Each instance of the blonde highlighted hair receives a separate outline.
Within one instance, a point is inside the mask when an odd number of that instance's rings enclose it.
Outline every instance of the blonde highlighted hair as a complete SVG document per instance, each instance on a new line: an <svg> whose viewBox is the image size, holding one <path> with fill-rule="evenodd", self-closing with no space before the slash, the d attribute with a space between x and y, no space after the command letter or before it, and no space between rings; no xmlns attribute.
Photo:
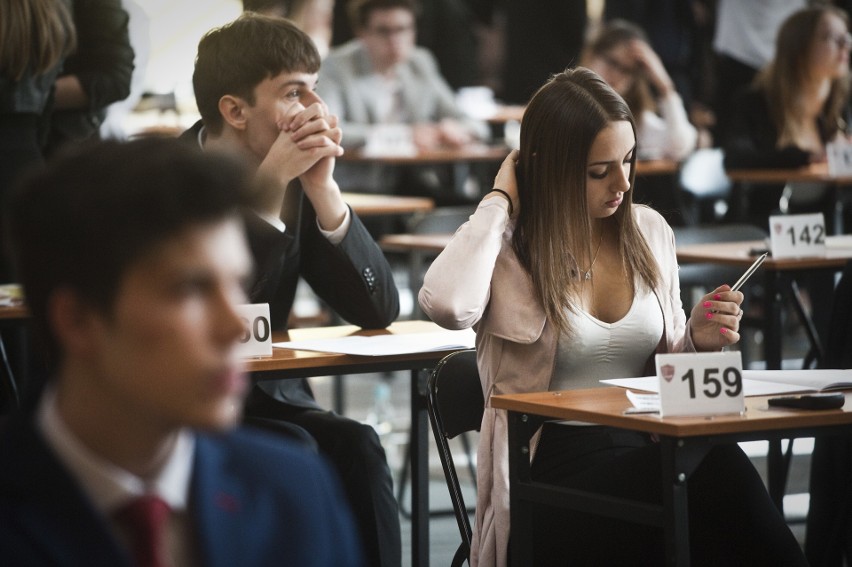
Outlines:
<svg viewBox="0 0 852 567"><path fill-rule="evenodd" d="M43 74L61 62L76 47L76 35L74 25L66 3L62 0L1 0L0 5L0 74L15 81L21 80L28 71L36 75Z"/></svg>

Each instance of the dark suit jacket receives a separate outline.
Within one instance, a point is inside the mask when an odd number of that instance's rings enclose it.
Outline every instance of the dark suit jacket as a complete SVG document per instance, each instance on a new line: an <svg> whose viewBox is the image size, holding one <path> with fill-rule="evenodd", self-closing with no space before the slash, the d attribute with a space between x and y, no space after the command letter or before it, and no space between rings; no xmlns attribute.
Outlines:
<svg viewBox="0 0 852 567"><path fill-rule="evenodd" d="M347 322L366 328L384 328L395 320L399 312L399 298L390 267L382 252L358 217L351 211L351 225L344 239L337 245L331 244L318 229L314 210L297 181L287 188L283 218L287 230L283 233L250 211L244 215L249 244L255 264L255 278L249 293L252 303L269 303L273 330L287 329L287 319L292 307L299 276L303 277L319 297ZM269 380L269 372L260 386L266 393L287 404L299 407L317 407L306 380ZM201 125L200 121L180 137L196 146Z"/></svg>
<svg viewBox="0 0 852 567"><path fill-rule="evenodd" d="M749 87L735 95L730 124L723 144L725 159L725 167L729 169L744 168L796 168L809 164L809 153L795 146L780 148L776 147L779 134L772 120L764 90L753 87ZM824 133L824 128L820 128L820 132Z"/></svg>
<svg viewBox="0 0 852 567"><path fill-rule="evenodd" d="M285 565L327 567L362 565L359 541L345 499L331 471L319 456L295 447L279 437L271 438L256 431L241 430L221 435L197 435L189 508L199 564L212 567ZM29 418L18 416L8 423L0 436L0 544L0 564L20 566L86 565L90 566L131 567L131 557L112 536L106 518L94 509L77 483L46 444Z"/></svg>

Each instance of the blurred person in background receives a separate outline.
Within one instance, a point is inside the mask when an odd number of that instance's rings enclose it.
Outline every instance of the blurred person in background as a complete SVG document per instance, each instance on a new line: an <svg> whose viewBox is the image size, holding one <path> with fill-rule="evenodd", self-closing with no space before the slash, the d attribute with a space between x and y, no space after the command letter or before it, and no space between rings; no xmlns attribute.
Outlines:
<svg viewBox="0 0 852 567"><path fill-rule="evenodd" d="M321 58L325 58L330 48L332 37L332 28L334 4L334 0L243 0L243 11L252 11L270 16L289 18L314 41Z"/></svg>
<svg viewBox="0 0 852 567"><path fill-rule="evenodd" d="M46 150L46 155L51 155L65 144L78 142L94 137L99 137L99 128L106 114L108 104L123 100L130 94L132 72L134 67L134 53L130 43L128 28L129 14L122 8L121 0L74 0L72 15L77 34L77 49L66 61L62 72L55 82L54 101Z"/></svg>
<svg viewBox="0 0 852 567"><path fill-rule="evenodd" d="M637 121L637 143L638 159L663 159L682 160L694 151L697 138L696 129L689 121L682 99L676 89L673 81L659 57L650 45L644 32L639 26L623 20L613 20L606 23L586 46L581 60L583 65L599 74L617 92L625 99Z"/></svg>
<svg viewBox="0 0 852 567"><path fill-rule="evenodd" d="M759 1L717 0L716 11L716 25L713 48L716 55L715 68L716 93L715 97L716 129L714 137L720 144L726 137L728 124L731 119L733 97L741 88L750 84L759 71L771 61L774 55L775 39L782 22L795 11L805 7L808 0L763 0Z"/></svg>
<svg viewBox="0 0 852 567"><path fill-rule="evenodd" d="M74 49L76 36L70 10L70 0L4 0L0 5L0 211L4 208L6 194L22 170L42 164L44 159L45 114L49 109L54 81L61 71L65 59ZM5 244L0 251L0 283L10 281L12 276L7 257ZM0 243L4 243L3 227L0 223Z"/></svg>
<svg viewBox="0 0 852 567"><path fill-rule="evenodd" d="M698 138L697 129L691 124L682 99L660 58L650 45L642 28L624 20L613 20L604 24L586 46L581 59L583 65L599 74L628 104L636 120L637 136L637 160L665 160L682 161L695 150ZM656 176L638 179L635 189L635 201L653 206L673 225L684 224L676 179L672 176Z"/></svg>
<svg viewBox="0 0 852 567"><path fill-rule="evenodd" d="M457 105L453 92L441 75L431 52L415 45L416 24L419 8L415 0L352 0L349 4L351 21L357 38L332 50L321 68L318 90L332 113L339 115L341 128L344 134L342 144L347 149L364 146L381 135L383 125L406 125L410 127L411 141L416 149L427 150L442 147L458 147L479 139L487 139L489 131L484 122L466 117ZM348 188L391 193L397 190L439 191L446 183L435 170L418 169L411 178L385 166L342 163L339 178Z"/></svg>
<svg viewBox="0 0 852 567"><path fill-rule="evenodd" d="M731 120L723 143L726 168L795 168L826 160L826 144L847 133L851 114L849 100L850 85L849 58L852 47L846 12L834 7L822 6L795 11L783 24L778 33L774 58L758 75L752 84L739 91L734 98ZM743 212L752 221L765 228L768 215L774 211L822 205L830 210L833 205L824 201L828 194L823 187L790 186L784 191L785 203L779 204L783 187L763 188L749 196L748 210Z"/></svg>

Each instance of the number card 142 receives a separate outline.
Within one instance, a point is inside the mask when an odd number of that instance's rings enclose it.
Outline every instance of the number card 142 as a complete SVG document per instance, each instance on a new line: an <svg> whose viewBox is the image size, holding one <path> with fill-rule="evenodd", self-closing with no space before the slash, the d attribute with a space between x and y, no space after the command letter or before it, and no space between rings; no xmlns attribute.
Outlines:
<svg viewBox="0 0 852 567"><path fill-rule="evenodd" d="M656 368L659 381L661 416L676 416L742 413L745 409L743 389L741 353L738 351L728 352L661 354L656 355Z"/></svg>

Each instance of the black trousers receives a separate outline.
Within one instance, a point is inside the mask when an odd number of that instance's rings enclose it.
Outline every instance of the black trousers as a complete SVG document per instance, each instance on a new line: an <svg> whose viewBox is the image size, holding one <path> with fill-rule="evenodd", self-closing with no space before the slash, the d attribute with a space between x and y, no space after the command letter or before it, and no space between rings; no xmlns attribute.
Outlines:
<svg viewBox="0 0 852 567"><path fill-rule="evenodd" d="M361 537L367 563L371 567L400 567L402 554L398 503L395 499L392 478L384 450L374 429L370 426L325 410L292 406L275 399L253 387L245 406L245 423L280 433L287 434L313 444L331 461L339 476L350 503Z"/></svg>
<svg viewBox="0 0 852 567"><path fill-rule="evenodd" d="M807 564L798 543L769 497L763 482L746 455L736 444L715 446L689 479L688 503L691 565L724 566L803 566ZM575 426L546 423L532 467L533 479L653 503L662 503L660 447L644 434L600 426ZM663 529L540 505L535 510L534 527L537 565L665 565Z"/></svg>
<svg viewBox="0 0 852 567"><path fill-rule="evenodd" d="M805 549L807 557L812 567L841 567L852 561L852 438L841 436L821 436L815 438L811 461L810 486L810 503L807 520Z"/></svg>

